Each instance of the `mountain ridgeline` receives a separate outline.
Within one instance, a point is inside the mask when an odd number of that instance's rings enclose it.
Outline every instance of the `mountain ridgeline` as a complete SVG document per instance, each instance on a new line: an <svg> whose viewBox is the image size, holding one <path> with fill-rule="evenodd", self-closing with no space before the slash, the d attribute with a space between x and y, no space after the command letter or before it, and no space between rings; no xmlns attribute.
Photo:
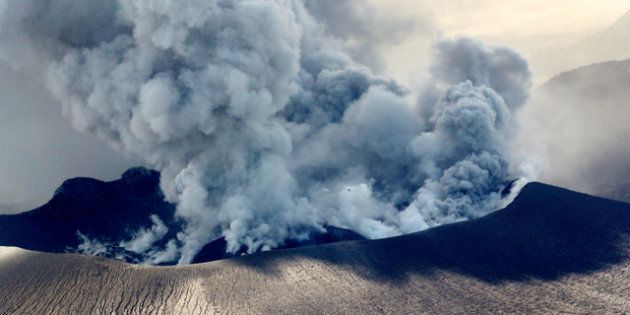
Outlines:
<svg viewBox="0 0 630 315"><path fill-rule="evenodd" d="M104 257L117 259L132 263L139 263L145 260L141 253L136 253L120 246L121 242L129 241L138 230L151 228L153 223L151 216L157 216L169 231L152 245L159 247L165 246L168 240L175 239L177 234L183 227L175 215L175 206L165 201L159 186L160 173L142 168L132 168L123 174L121 179L110 182L104 182L90 178L76 178L67 180L58 188L49 202L34 210L12 215L0 215L0 246L12 246L31 250L55 253L78 252L84 240L81 236L98 241L100 248L93 250L91 254ZM329 226L326 232L312 232L309 240L288 240L281 248L287 248L328 243L347 240L359 240L364 238L358 234L345 229ZM226 253L227 245L223 237L206 244L194 259L192 263L198 263L227 258L242 254L242 251L235 254Z"/></svg>

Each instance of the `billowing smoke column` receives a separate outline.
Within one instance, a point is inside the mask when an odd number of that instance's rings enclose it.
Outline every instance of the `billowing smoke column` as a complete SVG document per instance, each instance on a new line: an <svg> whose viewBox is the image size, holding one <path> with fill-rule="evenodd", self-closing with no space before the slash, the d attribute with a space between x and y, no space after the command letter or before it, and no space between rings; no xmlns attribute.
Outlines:
<svg viewBox="0 0 630 315"><path fill-rule="evenodd" d="M331 27L334 23L322 16L326 9L311 15L311 8L298 0L189 0L184 2L151 0L70 1L7 0L0 3L0 58L14 64L32 59L44 60L48 85L62 104L64 113L77 129L100 136L119 150L143 156L147 164L161 171L161 185L168 200L177 204L177 215L186 227L164 250L155 252L155 260L176 259L186 264L206 242L224 235L232 252L245 247L249 252L274 248L287 239L303 239L314 229L322 230L328 224L350 228L368 237L379 238L417 231L436 225L477 217L499 207L501 186L519 174L512 174L505 154L515 126L513 114L526 101L531 77L525 61L509 48L485 46L470 39L439 40L435 48L430 82L417 94L355 62ZM143 239L156 239L144 234Z"/></svg>

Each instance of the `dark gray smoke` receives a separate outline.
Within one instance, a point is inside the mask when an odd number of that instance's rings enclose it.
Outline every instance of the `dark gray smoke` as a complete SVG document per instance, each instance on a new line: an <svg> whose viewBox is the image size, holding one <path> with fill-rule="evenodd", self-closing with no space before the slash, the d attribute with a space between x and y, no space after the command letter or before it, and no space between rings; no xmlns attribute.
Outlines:
<svg viewBox="0 0 630 315"><path fill-rule="evenodd" d="M232 252L245 246L250 252L274 248L289 238L300 239L327 224L347 227L373 239L417 231L440 224L478 217L501 206L501 186L519 174L511 174L506 155L515 124L513 114L527 98L531 78L525 61L511 49L485 46L469 39L439 40L435 47L432 79L419 94L377 74L354 59L345 42L349 31L331 24L332 1L317 5L295 0L224 0L220 1L192 0L184 2L145 0L76 2L23 0L3 2L0 8L0 40L29 51L23 55L10 48L0 50L0 56L5 62L26 63L35 55L46 63L48 85L62 104L64 113L77 129L98 135L119 150L143 156L147 164L162 172L161 185L169 201L177 203L177 216L185 222L185 229L164 253L187 264L204 243L224 235ZM152 241L164 235L158 228L143 231L140 239ZM146 242L128 245L148 250Z"/></svg>

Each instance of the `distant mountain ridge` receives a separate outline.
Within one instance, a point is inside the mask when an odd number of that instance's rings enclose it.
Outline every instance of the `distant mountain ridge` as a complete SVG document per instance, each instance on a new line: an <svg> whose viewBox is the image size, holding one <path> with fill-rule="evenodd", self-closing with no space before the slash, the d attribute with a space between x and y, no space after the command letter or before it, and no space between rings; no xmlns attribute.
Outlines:
<svg viewBox="0 0 630 315"><path fill-rule="evenodd" d="M602 32L600 34L601 37L609 36L608 40L612 40L627 41L630 36L630 10L623 15L614 23Z"/></svg>
<svg viewBox="0 0 630 315"><path fill-rule="evenodd" d="M176 233L182 230L182 223L175 218L175 206L165 201L159 185L160 176L158 172L142 168L132 168L124 173L118 181L106 182L90 178L75 178L67 180L56 190L51 200L44 205L31 211L12 215L0 215L0 246L13 246L31 250L58 253L79 251L85 246L84 242L93 240L92 248L84 252L104 257L117 259L132 263L143 262L143 256L122 247L120 243L131 239L134 233L142 229L149 229L154 223L150 216L155 215L168 229L167 234L155 242L154 246L159 248L165 246L168 240L176 239ZM358 234L348 230L335 227L327 227L328 232L313 232L310 240L297 241L289 240L280 248L288 248L350 240L365 239ZM220 238L207 244L193 260L197 263L232 257L236 254L226 253L225 239Z"/></svg>
<svg viewBox="0 0 630 315"><path fill-rule="evenodd" d="M627 117L630 117L630 59L616 61L610 61L584 66L558 74L534 91L533 97L524 110L529 116L523 120L526 124L524 134L538 143L545 145L546 157L550 167L541 174L542 180L609 198L630 202L630 144L627 139L630 134L630 125Z"/></svg>
<svg viewBox="0 0 630 315"><path fill-rule="evenodd" d="M546 92L553 92L551 91L571 88L581 92L583 97L590 98L601 98L602 95L607 94L616 93L627 90L630 86L630 59L624 60L616 60L603 62L582 66L556 75L546 82L540 89ZM602 78L606 78L606 80L599 80Z"/></svg>
<svg viewBox="0 0 630 315"><path fill-rule="evenodd" d="M595 34L579 43L580 47L584 49L589 49L601 59L598 61L615 60L621 60L630 58L630 11L628 11L610 26L602 31Z"/></svg>

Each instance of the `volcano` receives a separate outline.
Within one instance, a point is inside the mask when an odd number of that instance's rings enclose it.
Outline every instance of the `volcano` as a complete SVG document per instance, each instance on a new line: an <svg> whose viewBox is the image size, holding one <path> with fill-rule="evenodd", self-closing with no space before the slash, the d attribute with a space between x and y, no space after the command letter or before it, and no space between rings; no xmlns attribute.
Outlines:
<svg viewBox="0 0 630 315"><path fill-rule="evenodd" d="M540 183L529 183L509 206L479 219L442 226L417 233L387 239L351 241L266 252L197 265L170 267L147 267L82 255L41 253L4 247L0 254L0 313L179 313L205 314L210 312L231 313L501 313L629 313L630 307L630 204L595 197Z"/></svg>

